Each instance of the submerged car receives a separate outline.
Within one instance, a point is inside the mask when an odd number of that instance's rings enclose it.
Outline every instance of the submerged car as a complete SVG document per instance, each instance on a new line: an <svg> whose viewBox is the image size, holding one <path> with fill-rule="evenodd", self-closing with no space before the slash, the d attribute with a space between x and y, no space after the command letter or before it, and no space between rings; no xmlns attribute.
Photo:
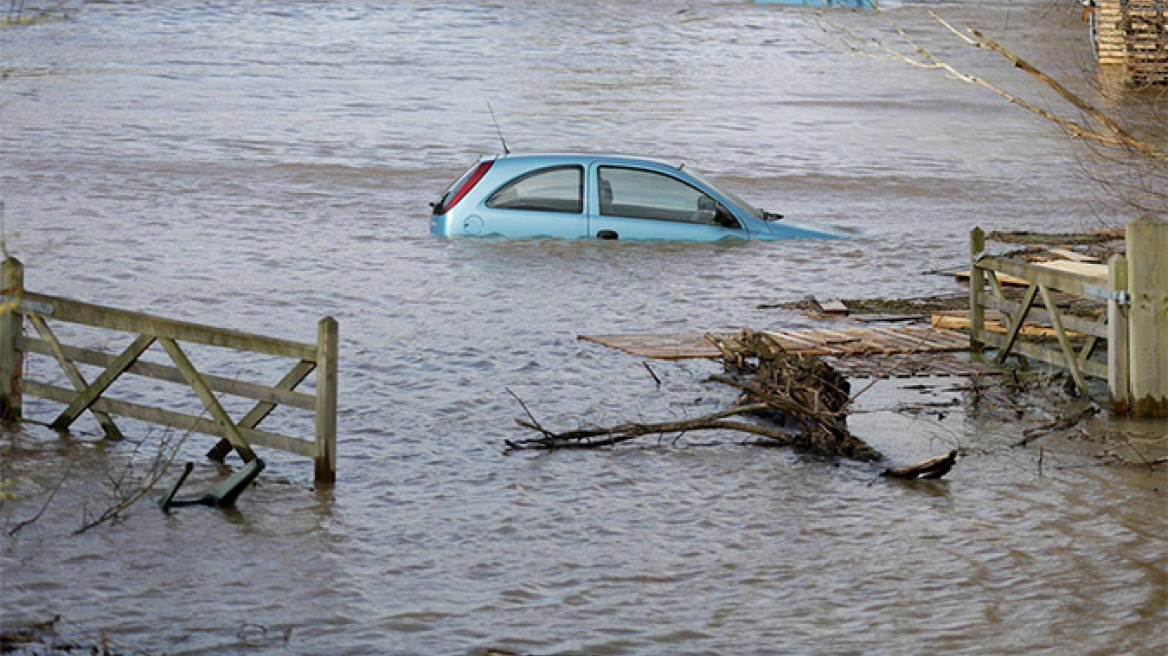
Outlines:
<svg viewBox="0 0 1168 656"><path fill-rule="evenodd" d="M813 237L824 238L841 236L830 231L780 222L781 216L757 209L690 170L658 160L619 156L583 155L506 155L481 159L450 186L432 206L431 232L441 236L492 235L511 237L540 237L712 241L730 238L768 240Z"/></svg>

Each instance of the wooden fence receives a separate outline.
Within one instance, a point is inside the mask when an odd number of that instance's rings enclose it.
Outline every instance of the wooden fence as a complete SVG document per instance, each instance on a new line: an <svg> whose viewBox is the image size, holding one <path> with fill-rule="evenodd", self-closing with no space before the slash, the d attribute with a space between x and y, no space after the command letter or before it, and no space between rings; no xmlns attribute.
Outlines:
<svg viewBox="0 0 1168 656"><path fill-rule="evenodd" d="M1013 352L1068 369L1081 393L1088 394L1085 375L1108 380L1110 398L1114 411L1141 417L1168 417L1168 223L1148 217L1126 225L1126 256L1112 256L1103 274L1068 271L985 254L985 233L978 227L970 233L971 276L970 281L971 332L970 343L972 352L982 355L987 347L998 349L994 360L1000 364ZM1061 312L1054 296L1054 291L1107 304L1106 317L1098 320L1086 319ZM1021 338L1022 327L1029 318L1052 325L1058 348ZM1012 276L1028 283L1020 302L1008 300L1002 290L999 274ZM1003 312L1007 330L1003 336L985 330L985 313L988 308ZM1107 364L1090 359L1101 340L1107 340ZM1081 336L1081 346L1076 350L1072 343L1071 333ZM1034 309L1035 301L1040 299L1044 309Z"/></svg>
<svg viewBox="0 0 1168 656"><path fill-rule="evenodd" d="M4 303L0 309L0 417L7 421L22 420L22 396L27 395L57 402L66 406L50 425L57 430L67 430L86 410L93 415L109 439L122 439L111 414L222 438L207 455L221 461L233 448L247 463L255 458L253 444L313 458L317 484L333 484L336 476L336 430L338 350L338 324L331 316L319 320L317 344L313 345L168 319L36 293L23 288L23 265L12 257L3 262ZM218 347L294 360L294 366L274 387L198 372L179 342ZM203 417L102 396L125 373L191 387L204 407ZM50 326L49 320L138 335L129 346L116 355L61 343ZM258 425L281 405L314 412L315 439L310 441L259 429ZM73 390L24 377L24 357L31 352L56 359ZM216 394L237 397L257 402L239 421L232 420ZM139 360L156 342L166 352L173 366ZM296 387L316 371L315 394L298 393ZM105 368L93 381L86 380L78 364ZM26 319L38 337L23 334Z"/></svg>

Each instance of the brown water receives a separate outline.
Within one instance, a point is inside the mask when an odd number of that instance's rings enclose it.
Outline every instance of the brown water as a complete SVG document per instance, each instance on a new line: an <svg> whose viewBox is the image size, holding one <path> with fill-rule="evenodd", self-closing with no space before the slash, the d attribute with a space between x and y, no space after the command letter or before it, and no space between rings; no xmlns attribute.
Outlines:
<svg viewBox="0 0 1168 656"><path fill-rule="evenodd" d="M1083 443L1009 448L1044 412L1013 420L968 405L957 380L931 381L923 391L882 383L864 396L851 428L900 462L962 446L969 453L943 482L904 486L876 479L874 468L737 445L735 436L690 436L678 443L601 452L504 456L501 440L522 437L510 388L550 427L687 416L726 405L733 393L704 381L713 363L654 363L659 390L638 360L575 339L580 333L674 331L805 325L807 318L761 306L804 297L914 296L956 290L949 277L921 273L961 266L971 227L1072 230L1129 218L1103 213L1067 139L997 97L928 72L838 52L804 9L737 2L501 0L489 4L374 0L215 2L90 2L68 19L0 29L0 186L6 203L7 248L26 263L29 289L308 341L320 316L337 316L342 336L339 484L330 493L309 490L310 463L273 453L269 470L231 513L187 508L165 517L144 501L116 524L73 536L87 513L104 508L111 476L148 469L160 432L125 422L139 446L102 443L95 424L81 424L70 441L35 425L3 437L4 527L33 516L65 478L42 519L1 542L2 625L60 616L72 635L106 634L147 653L464 654L495 646L529 654L1162 654L1168 651L1165 475L1139 468L1101 466L1093 456L1108 433L1156 438L1163 425L1092 424ZM683 160L771 210L852 231L851 241L723 244L658 244L434 239L427 232L427 204L476 157L498 150L489 101L514 151L613 150ZM954 21L978 24L1052 71L1073 76L1090 59L1075 2L926 3ZM1042 90L930 28L919 7L894 12L931 47L1022 92L1047 98ZM220 476L200 455L211 440L195 436L180 457L197 463L192 490ZM833 19L861 32L882 29L877 16L844 11ZM900 411L902 404L953 403L935 414ZM215 362L227 376L263 365ZM30 415L51 420L54 406L29 402Z"/></svg>

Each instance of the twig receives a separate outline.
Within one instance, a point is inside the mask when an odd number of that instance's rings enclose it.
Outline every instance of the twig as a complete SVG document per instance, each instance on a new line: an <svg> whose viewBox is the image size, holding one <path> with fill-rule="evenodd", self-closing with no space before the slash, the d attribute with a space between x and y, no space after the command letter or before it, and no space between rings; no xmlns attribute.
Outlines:
<svg viewBox="0 0 1168 656"><path fill-rule="evenodd" d="M531 422L525 425L545 435L545 437L552 437L554 434L545 429L541 425L532 413L524 401L509 388L505 388L505 391L515 399L520 405Z"/></svg>
<svg viewBox="0 0 1168 656"><path fill-rule="evenodd" d="M146 482L132 495L112 507L107 509L96 519L88 522L74 532L74 535L82 534L116 517L149 493L165 474L176 457L180 449L193 431L186 431L173 449L161 467L157 467L153 476Z"/></svg>
<svg viewBox="0 0 1168 656"><path fill-rule="evenodd" d="M54 487L47 496L43 504L36 514L31 517L16 524L8 533L10 537L14 537L17 533L25 527L37 521L42 517L60 489L69 478L69 475L76 461L75 455L69 461L64 472Z"/></svg>
<svg viewBox="0 0 1168 656"><path fill-rule="evenodd" d="M647 361L642 361L643 366L648 372L655 382L657 387L660 388L662 384L661 380L656 374L650 366Z"/></svg>
<svg viewBox="0 0 1168 656"><path fill-rule="evenodd" d="M785 444L792 443L792 436L784 431L746 422L726 421L728 417L754 413L770 409L769 405L764 403L737 407L686 420L645 424L639 423L625 424L607 428L580 429L558 433L553 433L523 420L517 420L518 425L542 432L546 437L504 442L508 447L515 450L530 449L573 449L600 448L631 440L644 435L699 431L704 430L732 430L754 434Z"/></svg>

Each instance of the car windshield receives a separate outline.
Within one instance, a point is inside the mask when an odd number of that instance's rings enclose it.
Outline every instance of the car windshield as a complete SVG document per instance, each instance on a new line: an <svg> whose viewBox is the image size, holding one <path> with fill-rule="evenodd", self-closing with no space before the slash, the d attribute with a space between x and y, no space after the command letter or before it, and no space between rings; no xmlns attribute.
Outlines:
<svg viewBox="0 0 1168 656"><path fill-rule="evenodd" d="M714 189L729 199L743 209L747 211L760 220L767 220L766 212L750 203L733 193L716 184L695 170L687 168L685 171L705 184Z"/></svg>

